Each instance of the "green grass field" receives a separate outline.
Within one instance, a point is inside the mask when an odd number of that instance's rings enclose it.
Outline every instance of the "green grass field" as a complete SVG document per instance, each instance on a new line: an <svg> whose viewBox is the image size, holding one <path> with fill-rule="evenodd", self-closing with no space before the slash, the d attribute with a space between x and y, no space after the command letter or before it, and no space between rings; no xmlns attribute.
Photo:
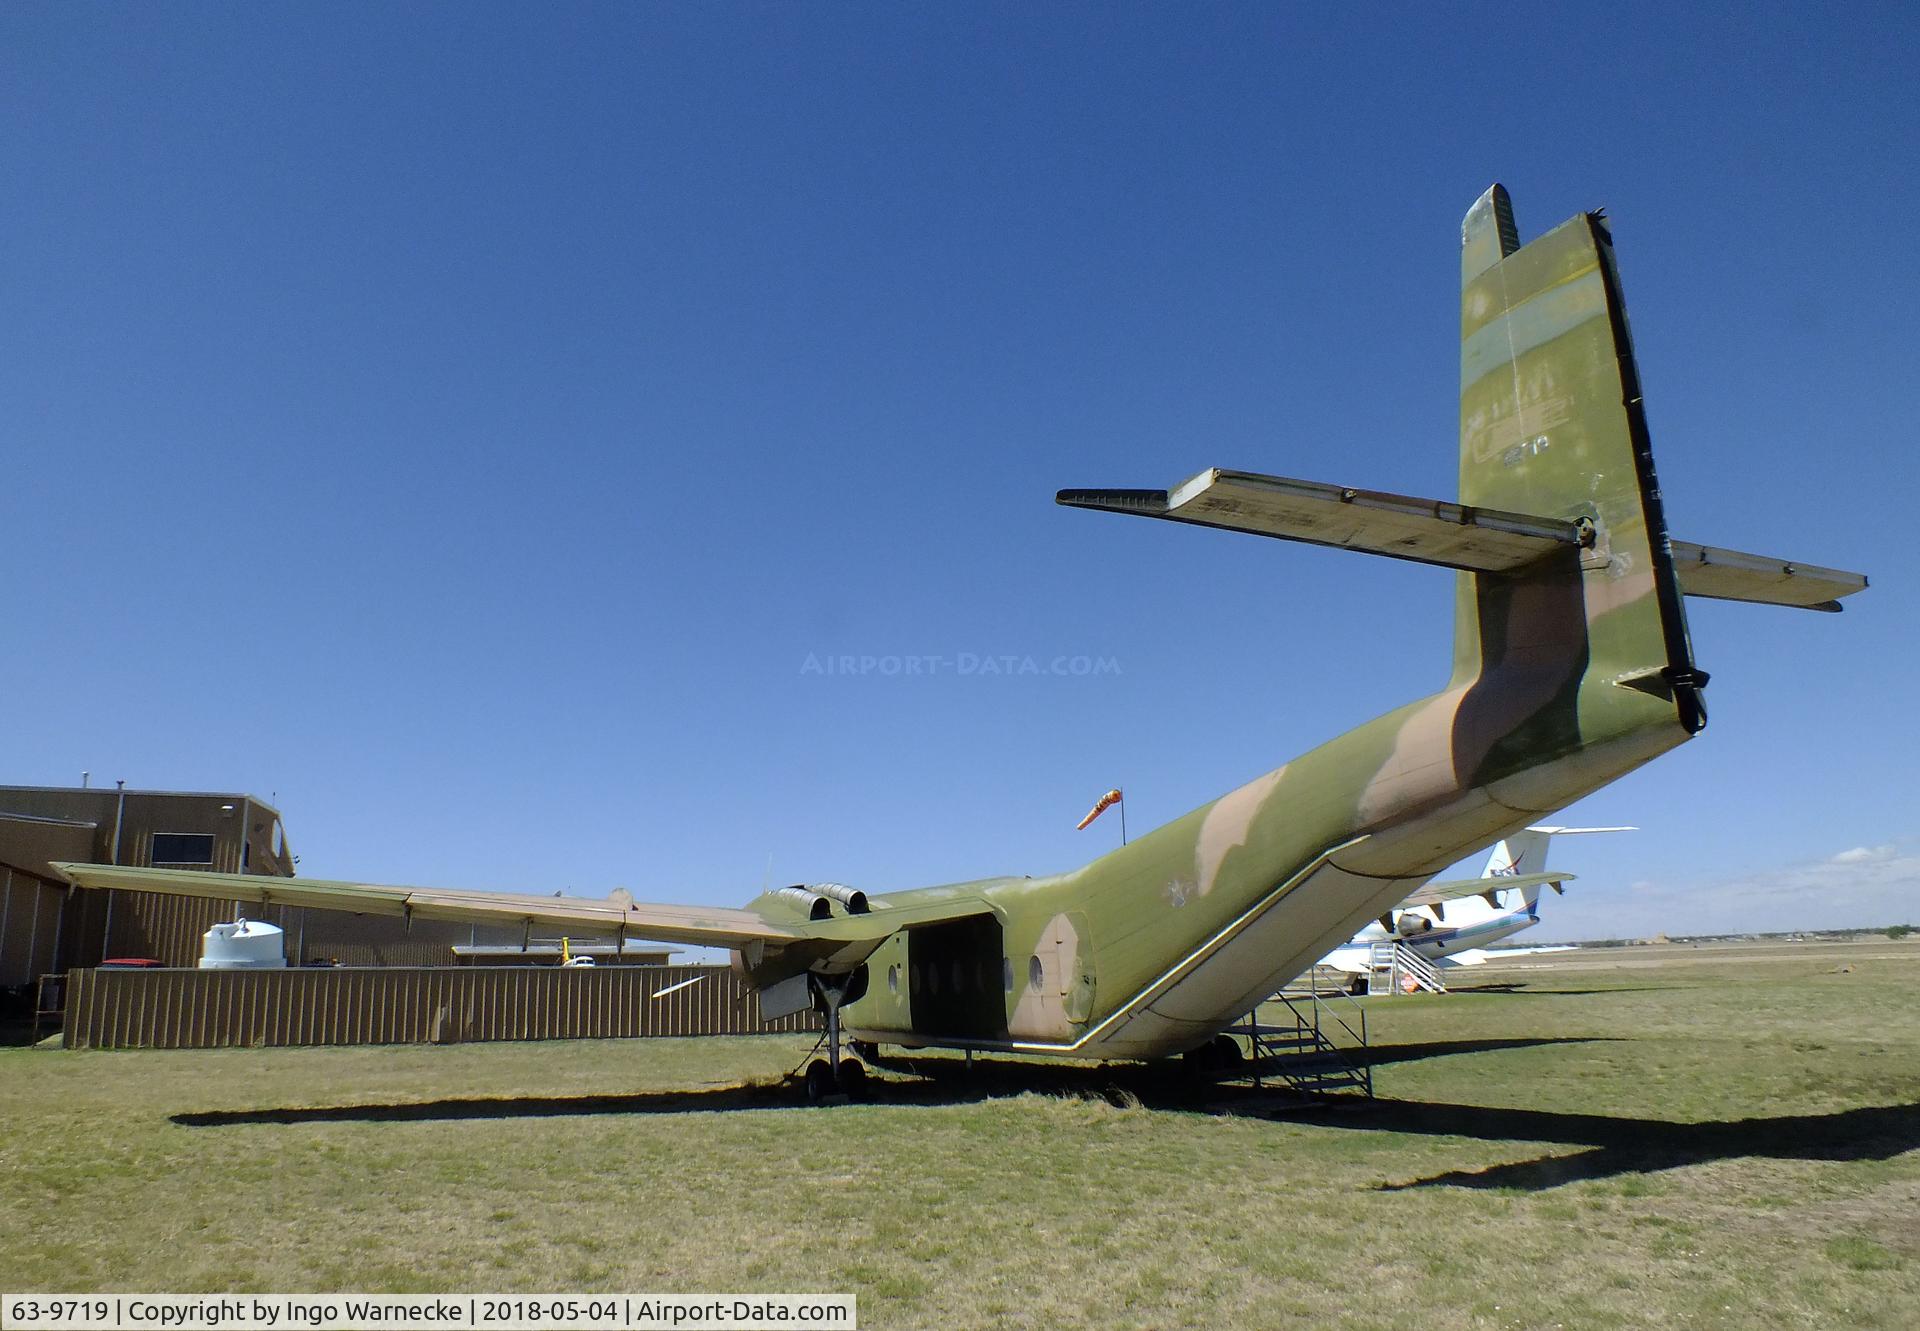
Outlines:
<svg viewBox="0 0 1920 1331"><path fill-rule="evenodd" d="M1920 1326L1920 942L1754 950L1631 949L1476 972L1478 991L1369 1001L1379 1099L1373 1106L1288 1114L1250 1093L1186 1094L1120 1070L1044 1070L1035 1090L994 1064L930 1080L887 1078L884 1103L806 1110L766 1087L806 1051L794 1037L491 1046L127 1053L0 1050L0 1291L857 1291L865 1326L1786 1327Z"/></svg>

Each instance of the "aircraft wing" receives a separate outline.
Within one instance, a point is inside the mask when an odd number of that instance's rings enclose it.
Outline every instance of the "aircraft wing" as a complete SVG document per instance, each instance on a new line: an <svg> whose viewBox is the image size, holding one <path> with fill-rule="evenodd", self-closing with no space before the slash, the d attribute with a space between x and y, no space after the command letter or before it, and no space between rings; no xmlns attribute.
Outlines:
<svg viewBox="0 0 1920 1331"><path fill-rule="evenodd" d="M1572 873L1545 872L1531 875L1499 875L1427 884L1400 903L1398 909L1433 905L1467 897L1488 895L1509 889L1558 884L1576 878Z"/></svg>
<svg viewBox="0 0 1920 1331"><path fill-rule="evenodd" d="M1509 958L1578 950L1575 944L1489 949L1470 949L1437 959L1434 964L1442 969L1458 966L1471 967Z"/></svg>
<svg viewBox="0 0 1920 1331"><path fill-rule="evenodd" d="M1366 974L1370 968L1370 960L1358 948L1341 947L1315 963L1315 969L1323 968L1355 975Z"/></svg>
<svg viewBox="0 0 1920 1331"><path fill-rule="evenodd" d="M878 900L867 914L839 915L816 921L772 919L752 909L632 902L622 894L606 899L507 894L486 891L373 885L364 883L58 862L52 866L81 888L130 890L249 903L304 907L419 919L567 929L684 944L787 953L817 970L849 971L896 931L989 912L981 899L958 895L923 907L891 907Z"/></svg>

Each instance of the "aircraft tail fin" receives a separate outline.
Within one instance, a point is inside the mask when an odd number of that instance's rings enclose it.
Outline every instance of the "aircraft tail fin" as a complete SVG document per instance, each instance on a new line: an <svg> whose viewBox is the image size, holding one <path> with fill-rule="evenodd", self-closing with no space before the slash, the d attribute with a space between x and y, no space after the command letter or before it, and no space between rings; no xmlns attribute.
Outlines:
<svg viewBox="0 0 1920 1331"><path fill-rule="evenodd" d="M1456 770L1466 784L1488 785L1540 763L1633 735L1637 762L1703 728L1705 674L1694 665L1683 600L1686 594L1824 609L1866 584L1859 575L1682 543L1678 551L1668 532L1611 236L1601 213L1583 213L1522 246L1507 192L1496 184L1467 212L1462 229L1458 503L1219 469L1208 470L1171 490L1065 490L1061 504L1173 520L1457 568L1451 726Z"/></svg>
<svg viewBox="0 0 1920 1331"><path fill-rule="evenodd" d="M1491 851L1483 876L1492 877L1539 874L1545 871L1551 839L1556 836L1614 833L1639 830L1631 826L1591 827L1571 827L1547 825L1532 825L1498 842Z"/></svg>
<svg viewBox="0 0 1920 1331"><path fill-rule="evenodd" d="M1497 843L1491 852L1483 877L1491 881L1488 901L1500 908L1525 911L1537 919L1538 905L1542 884L1535 882L1523 887L1509 889L1498 886L1500 880L1540 874L1545 868L1551 838L1556 829L1529 827L1513 834ZM1557 882L1552 885L1558 893L1565 891Z"/></svg>
<svg viewBox="0 0 1920 1331"><path fill-rule="evenodd" d="M1554 836L1610 833L1637 830L1630 826L1596 827L1574 827L1534 825L1513 834L1497 843L1491 851L1483 876L1488 879L1541 875L1545 872L1551 840ZM1535 883L1518 891L1517 908L1523 908L1537 919L1541 884ZM1550 883L1557 895L1565 892L1560 882ZM1496 887L1497 895L1504 898L1508 891Z"/></svg>
<svg viewBox="0 0 1920 1331"><path fill-rule="evenodd" d="M1496 183L1468 211L1462 229L1460 496L1463 505L1509 510L1570 523L1581 532L1581 544L1517 573L1462 573L1456 593L1455 679L1458 685L1497 674L1557 676L1571 703L1588 680L1604 679L1668 701L1689 734L1704 726L1703 674L1695 668L1610 235L1602 215L1585 212L1522 247L1506 190ZM1551 709L1568 720L1583 706Z"/></svg>

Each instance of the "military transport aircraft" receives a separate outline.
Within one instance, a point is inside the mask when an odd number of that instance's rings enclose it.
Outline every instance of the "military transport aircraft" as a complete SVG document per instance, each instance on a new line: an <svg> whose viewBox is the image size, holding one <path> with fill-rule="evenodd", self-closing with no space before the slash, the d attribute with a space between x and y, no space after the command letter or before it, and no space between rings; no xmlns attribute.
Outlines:
<svg viewBox="0 0 1920 1331"><path fill-rule="evenodd" d="M1609 231L1601 213L1582 213L1522 248L1506 191L1496 184L1466 214L1462 235L1459 503L1215 468L1168 490L1066 490L1058 503L1336 547L1457 569L1452 677L1440 692L1397 708L1074 871L868 895L831 882L775 889L736 909L408 888L76 864L61 866L73 884L442 919L506 922L727 947L769 1016L817 1005L825 1014L833 1056L808 1068L809 1091L825 1093L840 1080L839 1039L1089 1059L1152 1059L1197 1048L1462 855L1519 831L1690 739L1707 721L1682 599L1683 594L1828 610L1867 584L1864 576L1670 540Z"/></svg>

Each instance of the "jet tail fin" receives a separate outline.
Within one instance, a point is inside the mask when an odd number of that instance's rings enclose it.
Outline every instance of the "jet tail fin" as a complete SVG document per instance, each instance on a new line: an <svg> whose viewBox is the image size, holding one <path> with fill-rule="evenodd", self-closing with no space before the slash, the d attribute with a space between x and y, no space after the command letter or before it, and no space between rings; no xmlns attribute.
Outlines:
<svg viewBox="0 0 1920 1331"><path fill-rule="evenodd" d="M1555 836L1611 833L1638 830L1631 826L1597 827L1571 827L1547 825L1532 825L1505 838L1493 847L1483 873L1483 878L1508 878L1515 875L1544 873L1551 838Z"/></svg>

